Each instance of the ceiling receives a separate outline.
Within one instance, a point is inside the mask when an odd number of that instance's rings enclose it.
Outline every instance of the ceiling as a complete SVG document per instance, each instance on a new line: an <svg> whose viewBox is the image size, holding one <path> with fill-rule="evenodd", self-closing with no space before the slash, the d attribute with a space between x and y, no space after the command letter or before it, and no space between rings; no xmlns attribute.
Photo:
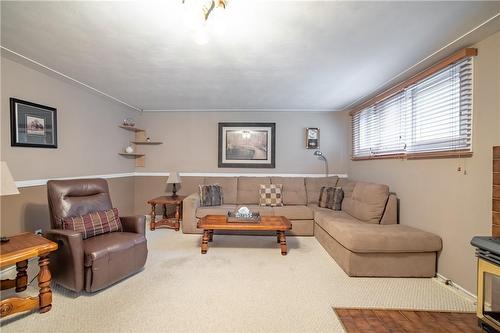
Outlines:
<svg viewBox="0 0 500 333"><path fill-rule="evenodd" d="M227 10L209 19L205 31L208 43L200 46L197 33L199 27L193 23L191 12L196 0L170 0L166 1L106 2L1 2L1 46L60 72L140 109L149 110L232 110L244 111L267 110L342 110L389 84L394 83L461 47L475 42L500 29L500 16L415 67L412 66L499 13L500 2L387 2L307 1L257 1L229 0Z"/></svg>

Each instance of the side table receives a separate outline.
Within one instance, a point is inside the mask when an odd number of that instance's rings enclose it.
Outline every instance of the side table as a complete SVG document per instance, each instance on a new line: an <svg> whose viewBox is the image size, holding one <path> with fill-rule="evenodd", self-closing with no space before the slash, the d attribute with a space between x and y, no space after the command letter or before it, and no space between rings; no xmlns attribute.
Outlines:
<svg viewBox="0 0 500 333"><path fill-rule="evenodd" d="M35 257L39 257L38 263L40 268L38 277L39 295L35 297L25 297L27 298L13 297L0 301L0 317L4 317L19 312L37 309L42 313L50 311L52 302L52 292L50 287L51 279L51 274L48 267L49 263L49 253L58 249L58 244L40 236L29 233L25 233L11 237L9 241L0 245L0 270L8 266L16 265L17 275L15 279L9 279L1 280L1 290L15 288L16 293L26 290L28 283L28 276L26 271L28 266L28 259Z"/></svg>
<svg viewBox="0 0 500 333"><path fill-rule="evenodd" d="M151 215L150 230L154 231L157 227L164 226L168 228L174 229L178 232L180 225L180 221L182 218L182 202L186 196L176 195L178 196L163 196L157 197L146 202L151 205ZM157 221L156 218L156 205L163 205L163 218ZM167 211L167 205L175 205L175 212L173 216L168 216Z"/></svg>

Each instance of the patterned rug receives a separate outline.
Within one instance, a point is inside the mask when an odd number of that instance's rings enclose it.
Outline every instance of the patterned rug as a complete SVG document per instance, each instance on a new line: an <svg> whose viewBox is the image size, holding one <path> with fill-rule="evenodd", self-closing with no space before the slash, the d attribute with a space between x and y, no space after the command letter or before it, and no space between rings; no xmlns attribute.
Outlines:
<svg viewBox="0 0 500 333"><path fill-rule="evenodd" d="M417 311L413 310L391 310L348 308L333 308L347 333L390 333L395 332L408 333L413 332L424 333L449 333L447 332L479 333L483 331L477 326L477 319L475 313L457 312Z"/></svg>

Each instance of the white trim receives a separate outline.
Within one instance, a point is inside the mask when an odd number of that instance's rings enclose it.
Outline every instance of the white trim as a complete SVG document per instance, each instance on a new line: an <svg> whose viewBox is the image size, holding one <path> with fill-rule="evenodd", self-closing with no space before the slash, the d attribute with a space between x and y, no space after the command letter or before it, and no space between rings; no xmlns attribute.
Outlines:
<svg viewBox="0 0 500 333"><path fill-rule="evenodd" d="M20 188L36 186L41 186L46 185L48 180L55 180L76 179L97 178L101 178L110 179L115 178L132 177L136 174L133 172L128 173L120 173L110 174L92 175L65 177L45 179L41 179L25 180L15 182L17 187Z"/></svg>
<svg viewBox="0 0 500 333"><path fill-rule="evenodd" d="M144 177L165 177L169 176L169 172L131 172L127 173L104 174L96 175L91 175L55 178L43 179L22 180L15 182L17 187L21 188L46 185L48 180L84 179L91 178L102 178L107 179L131 177L139 176ZM324 174L299 174L277 173L199 173L188 172L184 173L180 173L180 176L193 177L193 176L204 177L257 177L255 176L264 177L324 177ZM330 174L329 177L335 176L342 178L347 178L348 174Z"/></svg>
<svg viewBox="0 0 500 333"><path fill-rule="evenodd" d="M256 107L252 107L244 108L240 107L208 108L188 108L184 109L182 108L160 109L144 109L143 112L333 112L344 111L344 109L332 108L319 108L315 107L307 108L296 108L292 107L288 108L280 108L270 107L266 108Z"/></svg>
<svg viewBox="0 0 500 333"><path fill-rule="evenodd" d="M186 172L182 172L178 174L181 176L187 176L210 177L258 177L318 177L324 177L324 174L318 174L282 173L226 173L204 173ZM135 176L169 176L169 172L135 172ZM346 174L329 174L330 177L336 176L340 178L346 178L349 176Z"/></svg>
<svg viewBox="0 0 500 333"><path fill-rule="evenodd" d="M436 276L436 280L450 287L455 291L462 296L473 300L474 302L477 301L477 296L473 293L470 292L461 286L457 284L453 281L447 278L441 274L437 273Z"/></svg>
<svg viewBox="0 0 500 333"><path fill-rule="evenodd" d="M142 112L141 108L134 106L122 100L104 92L93 87L76 79L56 70L44 65L39 62L5 47L0 45L0 48L15 55L32 63L54 73L67 79L73 82L83 86L114 101L124 105L137 111Z"/></svg>

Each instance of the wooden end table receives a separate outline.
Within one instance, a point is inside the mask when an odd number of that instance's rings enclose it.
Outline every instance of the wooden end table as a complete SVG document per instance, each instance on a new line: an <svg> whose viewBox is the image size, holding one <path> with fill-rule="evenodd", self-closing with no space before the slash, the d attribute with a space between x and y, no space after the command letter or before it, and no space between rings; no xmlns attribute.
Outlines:
<svg viewBox="0 0 500 333"><path fill-rule="evenodd" d="M223 215L207 215L198 221L197 227L204 230L201 245L201 253L206 254L208 250L208 243L213 241L214 230L220 230L259 231L275 231L277 235L277 241L280 246L281 254L286 255L288 251L286 240L285 232L292 229L291 223L285 216L262 216L259 223L251 222L228 222L227 216Z"/></svg>
<svg viewBox="0 0 500 333"><path fill-rule="evenodd" d="M40 268L38 277L39 295L36 297L28 297L24 298L16 297L11 297L0 302L0 317L4 317L19 312L35 309L39 309L40 313L48 312L51 308L52 300L52 292L50 287L51 279L51 274L48 267L49 263L49 256L50 252L54 251L59 247L56 243L37 235L29 233L25 233L11 237L9 241L0 245L0 270L8 266L16 265L17 274L15 279L9 279L1 280L1 290L15 288L16 293L26 290L28 283L28 276L26 271L28 266L28 259L35 257L39 257L38 263Z"/></svg>
<svg viewBox="0 0 500 333"><path fill-rule="evenodd" d="M158 227L163 226L169 228L174 229L178 231L180 227L180 220L182 220L182 201L187 197L178 195L174 197L172 196L163 196L157 197L146 202L151 205L151 217L150 230L153 231ZM157 221L156 220L156 205L163 205L163 218ZM175 212L173 216L167 216L167 205L175 205Z"/></svg>

